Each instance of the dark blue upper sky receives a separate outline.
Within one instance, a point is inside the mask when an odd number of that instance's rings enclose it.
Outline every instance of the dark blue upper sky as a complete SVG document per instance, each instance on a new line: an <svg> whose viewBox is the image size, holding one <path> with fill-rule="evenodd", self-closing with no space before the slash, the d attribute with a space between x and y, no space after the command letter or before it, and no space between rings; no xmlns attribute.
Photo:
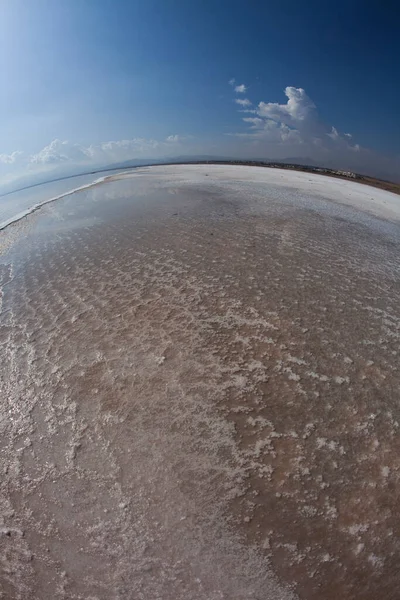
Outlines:
<svg viewBox="0 0 400 600"><path fill-rule="evenodd" d="M124 157L201 152L250 156L348 156L349 164L371 161L371 151L399 158L400 124L399 112L400 10L398 3L352 0L333 2L240 2L236 0L70 0L66 2L18 0L0 6L0 58L4 81L0 98L0 158L2 170L41 169L67 162L111 162ZM238 84L245 84L246 92L234 92Z"/></svg>

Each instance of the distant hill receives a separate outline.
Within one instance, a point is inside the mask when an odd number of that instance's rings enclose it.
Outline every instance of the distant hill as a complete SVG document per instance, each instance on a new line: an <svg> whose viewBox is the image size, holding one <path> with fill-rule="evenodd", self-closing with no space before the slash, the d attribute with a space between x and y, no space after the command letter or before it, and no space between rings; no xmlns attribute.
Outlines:
<svg viewBox="0 0 400 600"><path fill-rule="evenodd" d="M104 170L114 170L119 168L124 169L132 167L132 168L140 166L149 166L157 164L182 163L216 161L227 161L238 160L233 157L229 157L210 155L192 155L190 156L178 156L154 159L131 159L126 161L109 164L101 168Z"/></svg>

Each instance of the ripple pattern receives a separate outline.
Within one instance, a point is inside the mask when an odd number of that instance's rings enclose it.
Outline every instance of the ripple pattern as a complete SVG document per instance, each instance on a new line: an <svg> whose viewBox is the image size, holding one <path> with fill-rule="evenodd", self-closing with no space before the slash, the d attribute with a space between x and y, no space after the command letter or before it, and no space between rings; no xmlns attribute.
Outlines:
<svg viewBox="0 0 400 600"><path fill-rule="evenodd" d="M63 199L32 220L32 227L3 251L0 273L2 294L0 340L2 357L0 422L1 470L0 586L4 598L238 599L305 598L368 600L395 596L398 591L400 459L399 412L400 263L397 226L300 196L296 192L210 178L204 182L168 181L153 169L139 179L115 181L79 194ZM96 211L96 221L86 219Z"/></svg>

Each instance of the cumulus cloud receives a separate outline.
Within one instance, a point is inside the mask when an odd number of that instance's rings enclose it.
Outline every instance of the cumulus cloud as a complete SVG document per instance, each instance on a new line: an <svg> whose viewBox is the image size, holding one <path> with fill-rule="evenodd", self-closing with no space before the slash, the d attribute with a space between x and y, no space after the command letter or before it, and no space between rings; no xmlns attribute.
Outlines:
<svg viewBox="0 0 400 600"><path fill-rule="evenodd" d="M316 119L316 108L314 103L307 95L303 88L285 87L285 94L288 99L287 104L270 103L260 102L258 106L258 111L260 115L278 122L282 122L288 125L297 125L302 122Z"/></svg>
<svg viewBox="0 0 400 600"><path fill-rule="evenodd" d="M288 86L284 91L286 102L261 101L253 104L250 99L233 98L234 102L238 105L238 113L245 114L240 120L248 127L226 135L233 139L242 141L231 148L239 157L279 159L283 160L296 157L296 161L316 164L337 169L352 170L382 178L399 181L400 165L400 157L383 156L356 143L351 133L341 131L336 126L326 123L320 116L316 105L303 88Z"/></svg>
<svg viewBox="0 0 400 600"><path fill-rule="evenodd" d="M340 133L336 127L326 125L319 116L316 105L308 95L303 88L297 88L290 86L285 88L285 94L287 98L287 102L283 104L272 102L260 102L258 105L257 114L262 118L286 125L293 131L297 131L297 137L302 143L313 144L313 145L327 150L340 148L348 150L358 151L360 146L352 144L352 137L350 133L344 134ZM292 140L293 135L289 136Z"/></svg>
<svg viewBox="0 0 400 600"><path fill-rule="evenodd" d="M56 139L39 151L29 157L28 162L32 165L53 165L66 163L91 164L98 164L146 156L151 157L156 154L161 155L187 138L176 134L174 135L169 135L165 140L161 141L143 138L137 138L103 142L86 146L63 140Z"/></svg>
<svg viewBox="0 0 400 600"><path fill-rule="evenodd" d="M150 160L174 155L174 153L193 150L185 142L193 137L187 135L171 134L164 139L158 140L147 138L134 138L130 139L105 141L96 144L84 145L60 139L55 139L36 152L29 154L18 150L11 153L0 153L0 173L1 177L0 186L16 185L17 180L24 180L39 176L45 178L49 173L60 175L70 174L107 166L112 164L141 158Z"/></svg>
<svg viewBox="0 0 400 600"><path fill-rule="evenodd" d="M255 116L242 118L249 126L249 131L237 133L238 137L245 137L256 140L262 140L266 142L302 146L309 146L322 150L337 149L348 150L354 152L360 152L360 146L353 143L351 133L340 133L337 128L325 124L319 117L316 105L303 88L288 86L284 91L287 99L286 103L260 101L255 110L246 108L252 105L249 99L234 99L235 102L250 112L254 112Z"/></svg>
<svg viewBox="0 0 400 600"><path fill-rule="evenodd" d="M12 164L16 162L24 153L21 151L15 151L10 154L0 154L0 162L6 164Z"/></svg>
<svg viewBox="0 0 400 600"><path fill-rule="evenodd" d="M247 87L243 84L242 84L235 86L235 92L240 93L245 93L247 91Z"/></svg>
<svg viewBox="0 0 400 600"><path fill-rule="evenodd" d="M67 161L88 158L87 149L77 144L72 144L67 141L63 141L56 139L37 153L30 156L29 162L33 164L55 164Z"/></svg>
<svg viewBox="0 0 400 600"><path fill-rule="evenodd" d="M252 104L250 100L246 98L244 99L236 98L235 101L238 104L242 106L251 106L251 104Z"/></svg>

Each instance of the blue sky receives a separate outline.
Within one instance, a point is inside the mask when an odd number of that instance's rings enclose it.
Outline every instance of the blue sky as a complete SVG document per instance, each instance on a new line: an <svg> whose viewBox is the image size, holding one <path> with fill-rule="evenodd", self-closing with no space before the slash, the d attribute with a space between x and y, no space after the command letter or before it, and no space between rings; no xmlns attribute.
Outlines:
<svg viewBox="0 0 400 600"><path fill-rule="evenodd" d="M3 84L0 96L0 185L30 175L75 171L82 167L135 158L200 154L268 158L307 157L329 165L347 167L394 177L400 172L399 62L400 40L397 29L400 13L396 3L352 0L332 2L252 1L246 3L233 0L67 0L15 0L0 4L0 58Z"/></svg>

